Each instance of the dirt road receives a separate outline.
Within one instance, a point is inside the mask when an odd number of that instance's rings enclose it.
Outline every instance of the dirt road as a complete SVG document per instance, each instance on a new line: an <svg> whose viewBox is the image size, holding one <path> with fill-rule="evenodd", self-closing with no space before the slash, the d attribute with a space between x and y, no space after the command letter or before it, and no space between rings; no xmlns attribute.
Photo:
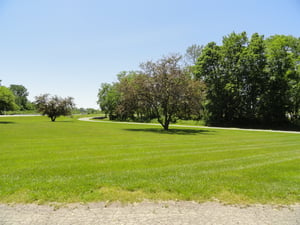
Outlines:
<svg viewBox="0 0 300 225"><path fill-rule="evenodd" d="M211 202L199 204L194 202L179 202L170 201L157 203L151 202L146 202L124 205L117 203L107 205L106 203L72 204L57 208L56 206L27 204L22 204L10 205L0 204L0 225L17 225L21 224L32 225L56 224L65 225L94 225L98 224L115 225L122 224L133 225L152 225L157 224L172 225L197 224L234 225L238 224L247 225L300 225L300 205L286 206L282 207L266 205L236 206L223 205L219 203Z"/></svg>

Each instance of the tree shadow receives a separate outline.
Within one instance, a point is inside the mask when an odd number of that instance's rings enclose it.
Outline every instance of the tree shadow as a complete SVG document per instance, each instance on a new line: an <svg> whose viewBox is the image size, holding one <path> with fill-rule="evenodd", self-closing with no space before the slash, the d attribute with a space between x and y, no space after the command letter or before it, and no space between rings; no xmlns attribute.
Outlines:
<svg viewBox="0 0 300 225"><path fill-rule="evenodd" d="M136 129L132 128L134 129L123 129L127 131L138 132L148 132L160 134L177 135L191 135L204 134L209 135L207 134L211 134L215 131L200 129L173 129L165 130L158 128L152 128Z"/></svg>
<svg viewBox="0 0 300 225"><path fill-rule="evenodd" d="M15 124L15 122L7 121L0 121L0 124Z"/></svg>

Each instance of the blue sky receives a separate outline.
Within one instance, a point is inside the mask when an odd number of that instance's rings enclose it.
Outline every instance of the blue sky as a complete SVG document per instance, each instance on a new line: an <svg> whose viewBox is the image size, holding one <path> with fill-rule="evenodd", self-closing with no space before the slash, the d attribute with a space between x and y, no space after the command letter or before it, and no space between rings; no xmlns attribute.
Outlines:
<svg viewBox="0 0 300 225"><path fill-rule="evenodd" d="M109 1L93 0L0 0L0 78L2 85L21 84L27 88L30 94L29 99L33 100L34 96L45 93L55 94L63 97L70 96L74 97L77 107L98 107L96 103L98 90L102 82L116 82L116 74L124 70L135 70L139 68L139 64L148 60L155 60L170 53L184 53L187 47L193 44L204 45L211 41L221 43L222 37L232 32L240 32L245 31L250 35L255 32L268 36L276 34L292 35L300 38L300 0L190 0L153 0L149 1L137 0L113 0Z"/></svg>

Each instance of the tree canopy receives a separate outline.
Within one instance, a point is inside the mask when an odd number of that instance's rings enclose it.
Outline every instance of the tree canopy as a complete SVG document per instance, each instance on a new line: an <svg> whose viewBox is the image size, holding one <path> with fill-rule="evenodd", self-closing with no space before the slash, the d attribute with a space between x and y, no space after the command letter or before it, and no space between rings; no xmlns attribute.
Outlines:
<svg viewBox="0 0 300 225"><path fill-rule="evenodd" d="M278 123L282 123L290 119L299 119L299 108L300 54L300 39L290 36L278 35L272 36L266 39L263 36L256 33L252 35L249 40L245 32L238 34L232 33L224 37L220 46L213 42L206 45L197 61L194 71L198 79L204 81L207 87L207 100L206 109L208 113L207 121L210 123L226 124L231 123L267 123L271 124Z"/></svg>
<svg viewBox="0 0 300 225"><path fill-rule="evenodd" d="M25 110L30 108L29 106L29 102L27 98L29 94L26 88L22 85L11 84L9 88L13 93L15 97L15 102L18 106L20 110Z"/></svg>

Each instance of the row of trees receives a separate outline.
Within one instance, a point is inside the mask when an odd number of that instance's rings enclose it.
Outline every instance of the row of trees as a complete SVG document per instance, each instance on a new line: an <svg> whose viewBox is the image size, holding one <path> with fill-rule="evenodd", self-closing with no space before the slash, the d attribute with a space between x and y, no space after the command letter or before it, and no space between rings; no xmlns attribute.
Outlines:
<svg viewBox="0 0 300 225"><path fill-rule="evenodd" d="M35 101L31 103L27 98L28 94L29 94L26 88L22 85L10 85L10 87L1 86L1 79L0 82L0 114L2 114L6 111L13 110L21 110L21 111L34 109L43 115L47 115L54 123L57 117L62 116L70 115L75 107L74 101L72 97L63 98L56 96L50 96L49 94L45 94L35 97Z"/></svg>
<svg viewBox="0 0 300 225"><path fill-rule="evenodd" d="M165 129L168 129L169 123L179 118L186 119L195 119L204 118L208 124L249 124L253 125L258 123L271 124L299 120L300 114L300 39L291 36L277 35L266 38L256 33L249 39L245 31L239 34L233 33L224 37L221 45L212 42L204 46L194 45L188 48L185 57L174 55L163 58L155 62L150 61L140 65L141 71L122 72L118 76L118 82L111 84L106 83L102 84L98 94L98 102L102 110L112 119L126 120L131 119L149 120L156 117Z"/></svg>
<svg viewBox="0 0 300 225"><path fill-rule="evenodd" d="M212 42L206 45L203 50L194 67L195 77L205 83L207 88L206 108L207 114L207 120L211 123L256 123L279 124L290 120L294 121L299 119L300 107L300 38L296 38L291 36L277 35L264 39L264 36L255 33L249 40L245 32L239 34L233 33L223 38L222 46Z"/></svg>

